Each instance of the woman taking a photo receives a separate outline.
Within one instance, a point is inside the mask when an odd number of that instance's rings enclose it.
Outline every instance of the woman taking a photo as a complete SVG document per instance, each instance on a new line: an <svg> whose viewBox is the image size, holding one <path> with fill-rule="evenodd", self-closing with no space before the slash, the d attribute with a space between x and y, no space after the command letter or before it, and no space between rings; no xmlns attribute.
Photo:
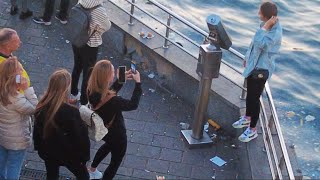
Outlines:
<svg viewBox="0 0 320 180"><path fill-rule="evenodd" d="M45 162L48 180L55 180L59 178L59 166L64 166L70 170L75 175L77 179L83 180L90 179L86 167L86 163L90 158L90 141L88 135L88 131L86 126L81 119L79 111L76 107L68 104L70 93L71 74L67 70L63 69L54 72L49 79L49 85L47 90L37 106L35 115L34 140L34 147L38 152L39 155Z"/></svg>
<svg viewBox="0 0 320 180"><path fill-rule="evenodd" d="M22 165L27 149L31 144L31 120L30 116L34 113L38 100L32 87L28 87L28 80L22 76L22 68L16 57L10 57L0 65L0 179L18 180L19 178Z"/></svg>
<svg viewBox="0 0 320 180"><path fill-rule="evenodd" d="M140 78L140 75L138 71L134 74L130 71L126 71L126 79L133 79L136 83L131 99L125 99L117 95L117 92L122 88L122 84L119 84L117 79L113 84L115 71L113 66L109 60L102 60L97 62L92 71L91 77L88 82L88 89L87 89L89 101L93 108L100 107L94 111L103 119L105 125L109 131L107 135L102 139L106 142L99 148L89 169L90 179L100 179L103 174L96 169L99 163L111 152L111 161L104 173L103 179L111 179L115 176L118 169L126 152L127 144L127 138L125 124L122 111L129 111L137 109L142 93Z"/></svg>

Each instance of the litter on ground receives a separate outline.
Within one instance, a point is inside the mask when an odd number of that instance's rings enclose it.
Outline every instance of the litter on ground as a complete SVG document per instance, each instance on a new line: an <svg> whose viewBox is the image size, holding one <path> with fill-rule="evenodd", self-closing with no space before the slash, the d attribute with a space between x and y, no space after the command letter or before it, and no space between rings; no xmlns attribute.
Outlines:
<svg viewBox="0 0 320 180"><path fill-rule="evenodd" d="M225 161L219 157L217 156L214 157L209 160L220 167L224 165L225 163L226 165L226 161Z"/></svg>
<svg viewBox="0 0 320 180"><path fill-rule="evenodd" d="M305 118L306 121L311 121L315 120L315 117L310 115L307 115Z"/></svg>

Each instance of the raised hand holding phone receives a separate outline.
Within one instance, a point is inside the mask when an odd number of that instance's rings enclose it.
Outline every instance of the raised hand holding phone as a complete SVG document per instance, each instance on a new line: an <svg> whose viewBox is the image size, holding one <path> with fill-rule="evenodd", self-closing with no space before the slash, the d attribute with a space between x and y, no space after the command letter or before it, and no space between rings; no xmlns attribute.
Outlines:
<svg viewBox="0 0 320 180"><path fill-rule="evenodd" d="M135 74L132 74L132 78L134 79L136 83L140 83L141 82L140 78L140 75L139 70L138 72L137 69Z"/></svg>
<svg viewBox="0 0 320 180"><path fill-rule="evenodd" d="M119 66L118 71L118 82L121 83L125 83L126 81L126 66Z"/></svg>
<svg viewBox="0 0 320 180"><path fill-rule="evenodd" d="M136 74L136 64L133 60L131 63L131 72L134 74Z"/></svg>

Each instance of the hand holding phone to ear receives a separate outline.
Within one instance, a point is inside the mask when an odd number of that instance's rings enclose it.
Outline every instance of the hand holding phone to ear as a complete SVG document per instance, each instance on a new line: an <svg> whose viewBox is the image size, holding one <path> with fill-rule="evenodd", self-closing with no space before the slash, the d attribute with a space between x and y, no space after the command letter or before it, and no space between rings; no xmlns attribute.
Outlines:
<svg viewBox="0 0 320 180"><path fill-rule="evenodd" d="M27 89L29 87L28 84L28 80L24 77L20 75L17 75L16 77L17 89L19 90L23 90L23 91Z"/></svg>

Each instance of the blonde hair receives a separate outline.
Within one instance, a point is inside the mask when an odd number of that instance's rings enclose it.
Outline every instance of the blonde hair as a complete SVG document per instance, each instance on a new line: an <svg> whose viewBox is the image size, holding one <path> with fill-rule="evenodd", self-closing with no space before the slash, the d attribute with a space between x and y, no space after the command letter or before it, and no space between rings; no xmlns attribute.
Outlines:
<svg viewBox="0 0 320 180"><path fill-rule="evenodd" d="M0 66L0 102L5 106L11 103L9 99L10 96L13 97L17 95L18 95L17 88L15 80L15 76L17 75L17 69L19 68L20 64L17 59L17 57L10 57L4 61Z"/></svg>
<svg viewBox="0 0 320 180"><path fill-rule="evenodd" d="M48 110L47 111L45 115L46 120L44 126L43 132L45 138L49 136L53 129L56 128L55 117L56 114L59 109L63 103L67 101L69 94L69 89L71 81L71 76L69 72L65 69L61 69L56 71L50 76L48 88L44 95L39 102L36 108L36 113L39 113L44 109Z"/></svg>
<svg viewBox="0 0 320 180"><path fill-rule="evenodd" d="M96 63L92 70L91 75L88 81L87 92L88 97L93 93L97 93L101 94L101 99L105 99L106 97L115 95L115 92L109 89L110 88L110 84L109 80L112 75L113 71L112 72L113 67L112 63L108 60L100 60L100 61Z"/></svg>

